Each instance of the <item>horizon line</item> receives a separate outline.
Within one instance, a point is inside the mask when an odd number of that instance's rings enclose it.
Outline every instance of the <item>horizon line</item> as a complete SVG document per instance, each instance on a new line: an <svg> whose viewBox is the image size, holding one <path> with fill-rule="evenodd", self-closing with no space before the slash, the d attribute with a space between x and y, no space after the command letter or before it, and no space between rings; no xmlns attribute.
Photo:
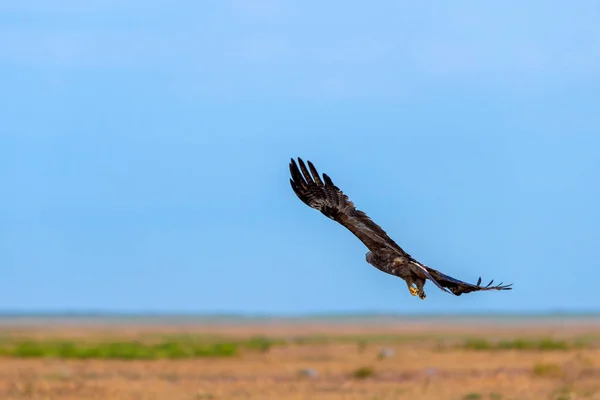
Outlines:
<svg viewBox="0 0 600 400"><path fill-rule="evenodd" d="M51 318L68 317L110 317L114 318L125 317L132 317L177 318L183 317L202 318L226 318L269 319L300 319L329 317L330 318L357 318L408 317L412 318L419 317L487 317L491 316L498 317L548 317L565 316L569 317L578 316L600 316L600 310L572 310L563 309L559 310L537 311L532 310L528 311L465 311L445 312L439 311L421 312L367 311L329 311L289 313L263 312L224 311L206 312L182 311L154 311L150 310L142 311L90 310L0 310L0 318L41 317Z"/></svg>

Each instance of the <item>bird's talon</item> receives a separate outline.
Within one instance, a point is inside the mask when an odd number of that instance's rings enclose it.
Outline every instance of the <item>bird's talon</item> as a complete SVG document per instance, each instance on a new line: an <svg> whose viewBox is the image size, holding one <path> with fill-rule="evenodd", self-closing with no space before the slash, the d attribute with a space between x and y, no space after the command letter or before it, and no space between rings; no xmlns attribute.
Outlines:
<svg viewBox="0 0 600 400"><path fill-rule="evenodd" d="M410 286L409 289L410 294L413 296L418 296L419 294L417 288L416 288L412 286Z"/></svg>

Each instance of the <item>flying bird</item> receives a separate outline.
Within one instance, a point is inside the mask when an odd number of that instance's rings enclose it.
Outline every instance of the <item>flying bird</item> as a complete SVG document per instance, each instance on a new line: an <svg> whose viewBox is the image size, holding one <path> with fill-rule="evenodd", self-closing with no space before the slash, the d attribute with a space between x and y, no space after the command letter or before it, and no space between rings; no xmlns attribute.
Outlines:
<svg viewBox="0 0 600 400"><path fill-rule="evenodd" d="M366 254L366 261L383 272L402 278L407 284L410 294L424 300L426 296L424 286L427 279L431 281L441 290L459 296L464 293L493 290L511 290L513 284L492 286L493 280L486 286L481 286L481 278L474 284L466 283L420 263L393 241L380 226L375 223L362 211L356 209L353 203L332 181L328 175L323 174L321 179L314 165L308 160L308 168L302 159L298 158L298 163L292 158L289 166L291 174L290 184L293 190L300 200L312 208L316 209L329 218L343 225L362 241L369 250Z"/></svg>

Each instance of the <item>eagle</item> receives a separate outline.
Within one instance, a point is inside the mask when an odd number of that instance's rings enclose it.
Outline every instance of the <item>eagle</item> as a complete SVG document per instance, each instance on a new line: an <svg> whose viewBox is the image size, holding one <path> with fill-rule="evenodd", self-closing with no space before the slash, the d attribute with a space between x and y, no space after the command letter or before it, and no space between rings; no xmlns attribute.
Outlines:
<svg viewBox="0 0 600 400"><path fill-rule="evenodd" d="M291 175L290 183L293 190L299 199L310 207L316 209L329 218L339 223L345 227L364 243L369 250L366 254L366 262L385 273L402 278L407 284L410 294L424 300L426 296L424 288L427 278L443 291L458 296L464 293L479 291L500 290L511 290L513 284L492 286L493 280L489 284L481 286L481 276L475 284L466 283L427 266L419 262L392 240L380 226L375 223L362 211L356 209L352 201L335 185L327 174L323 173L322 180L312 162L307 161L308 167L300 157L297 163L292 157L289 167Z"/></svg>

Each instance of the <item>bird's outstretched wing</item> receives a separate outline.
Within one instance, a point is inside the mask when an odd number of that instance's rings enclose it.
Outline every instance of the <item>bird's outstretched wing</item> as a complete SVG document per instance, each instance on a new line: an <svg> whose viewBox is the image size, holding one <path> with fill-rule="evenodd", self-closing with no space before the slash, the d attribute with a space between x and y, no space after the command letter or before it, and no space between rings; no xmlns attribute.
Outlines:
<svg viewBox="0 0 600 400"><path fill-rule="evenodd" d="M318 210L329 218L334 220L346 227L366 245L371 251L392 250L405 257L413 258L393 241L379 225L375 224L364 212L356 209L353 203L332 181L325 173L322 180L313 164L308 160L308 169L302 159L298 158L298 163L292 158L289 166L291 175L290 183L292 188L301 201L309 206Z"/></svg>
<svg viewBox="0 0 600 400"><path fill-rule="evenodd" d="M429 267L425 266L431 276L442 286L449 289L454 295L459 296L464 293L468 293L476 291L503 290L512 290L512 284L503 285L502 282L498 285L492 286L493 280L491 280L486 286L481 286L481 276L478 280L477 284L470 284L449 276Z"/></svg>

